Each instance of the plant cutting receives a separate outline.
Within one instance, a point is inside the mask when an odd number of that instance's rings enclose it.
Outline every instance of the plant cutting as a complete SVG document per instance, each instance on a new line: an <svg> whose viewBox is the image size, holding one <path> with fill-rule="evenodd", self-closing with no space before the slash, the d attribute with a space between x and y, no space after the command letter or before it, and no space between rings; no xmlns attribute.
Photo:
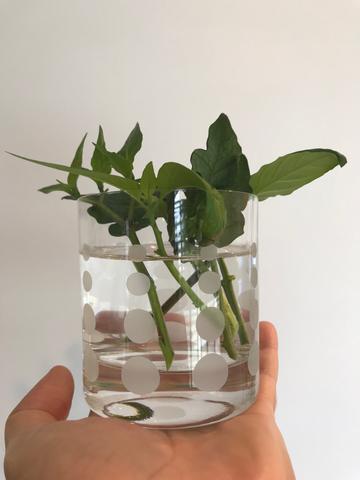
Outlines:
<svg viewBox="0 0 360 480"><path fill-rule="evenodd" d="M254 401L257 387L258 357L257 329L258 325L256 213L257 203L278 195L288 195L334 168L346 165L346 158L335 150L320 148L297 151L280 157L252 173L228 117L222 113L209 128L206 148L195 149L191 155L189 167L173 162L164 163L156 173L150 161L139 176L134 173L135 158L142 145L143 135L137 123L119 151L108 150L101 125L88 168L83 166L84 135L69 166L13 155L30 162L69 173L66 179L40 189L42 193L63 192L65 199L78 201L80 216L80 252L82 256L84 357L84 378L87 399L92 409L103 416L115 416L156 428L190 427L212 423L240 413ZM98 192L87 194L79 192L78 177L86 177L94 181Z"/></svg>

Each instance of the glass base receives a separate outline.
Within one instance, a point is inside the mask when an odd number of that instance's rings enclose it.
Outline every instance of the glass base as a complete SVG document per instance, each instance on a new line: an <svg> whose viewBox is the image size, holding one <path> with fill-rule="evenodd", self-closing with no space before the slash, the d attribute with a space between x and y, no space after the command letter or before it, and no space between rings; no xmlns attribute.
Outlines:
<svg viewBox="0 0 360 480"><path fill-rule="evenodd" d="M117 393L106 391L100 391L96 394L86 393L86 399L91 410L99 416L118 418L149 428L170 429L184 429L205 426L229 419L240 414L252 405L256 397L256 388L254 384L251 388L237 392L217 392L213 394L209 392L189 393L181 392L161 392L149 396L124 398L124 393Z"/></svg>

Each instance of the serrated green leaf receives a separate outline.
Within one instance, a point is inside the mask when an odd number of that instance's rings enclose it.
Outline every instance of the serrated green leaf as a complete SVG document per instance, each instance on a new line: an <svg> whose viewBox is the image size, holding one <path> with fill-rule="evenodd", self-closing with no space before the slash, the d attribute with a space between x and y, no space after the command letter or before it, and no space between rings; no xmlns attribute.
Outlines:
<svg viewBox="0 0 360 480"><path fill-rule="evenodd" d="M192 153L191 158L192 169L196 172L216 189L229 190L235 190L247 192L252 191L249 184L250 174L247 160L238 142L237 137L232 127L228 117L222 113L214 123L209 128L206 150L202 149L197 149Z"/></svg>
<svg viewBox="0 0 360 480"><path fill-rule="evenodd" d="M133 179L133 163L137 152L141 149L142 141L142 135L138 122L128 137L122 148L117 152L112 152L107 150L105 144L98 143L94 144L96 150L110 163L111 167L126 178Z"/></svg>
<svg viewBox="0 0 360 480"><path fill-rule="evenodd" d="M96 182L102 182L125 191L131 196L140 202L140 193L139 184L135 180L124 178L114 175L91 171L90 169L69 167L64 165L36 160L32 159L9 152L7 153L13 156L39 165L44 166L58 170L68 172L89 178Z"/></svg>
<svg viewBox="0 0 360 480"><path fill-rule="evenodd" d="M113 168L127 178L133 178L133 165L135 157L139 150L141 149L143 136L138 123L137 123L134 128L129 135L122 148L117 152L107 152Z"/></svg>
<svg viewBox="0 0 360 480"><path fill-rule="evenodd" d="M103 131L103 130L100 124L97 140L94 145L94 149L91 161L92 170L98 172L110 174L111 170L111 163L109 159L104 152L106 148ZM98 187L101 193L104 190L102 182L98 182Z"/></svg>
<svg viewBox="0 0 360 480"><path fill-rule="evenodd" d="M320 177L330 170L339 165L344 166L347 161L343 155L333 150L316 148L318 149L303 150L291 153L281 157L269 164L262 166L259 171L252 175L250 182L254 193L261 200L278 195L287 195L308 183Z"/></svg>
<svg viewBox="0 0 360 480"><path fill-rule="evenodd" d="M83 150L84 144L87 134L85 134L80 144L77 149L73 160L71 164L71 167L76 168L80 168L82 165ZM77 188L77 182L79 175L72 172L70 172L68 176L67 182L68 184L76 194L80 195L80 194Z"/></svg>
<svg viewBox="0 0 360 480"><path fill-rule="evenodd" d="M130 228L136 231L148 226L149 222L145 215L147 210L143 207L135 200L124 191L106 192L99 195L88 195L83 197L82 200L92 205L88 210L89 215L95 218L98 223L103 224L110 224L109 229L110 234L114 236L122 236L127 234Z"/></svg>
<svg viewBox="0 0 360 480"><path fill-rule="evenodd" d="M226 224L220 236L216 239L215 243L218 248L230 245L235 239L241 236L244 232L245 219L243 213L242 213L246 206L247 202L245 196L239 200L239 194L236 192L221 191L220 193L223 198L227 215L226 216L227 219Z"/></svg>

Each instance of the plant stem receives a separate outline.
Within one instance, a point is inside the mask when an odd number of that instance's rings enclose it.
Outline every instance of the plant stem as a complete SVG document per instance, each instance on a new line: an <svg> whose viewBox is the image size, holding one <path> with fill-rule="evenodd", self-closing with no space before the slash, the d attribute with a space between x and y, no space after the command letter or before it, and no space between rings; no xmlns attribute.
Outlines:
<svg viewBox="0 0 360 480"><path fill-rule="evenodd" d="M225 325L223 333L223 340L222 344L229 356L231 358L235 360L237 357L237 352L236 348L234 344L234 338L237 332L238 324L230 305L228 302L223 290L221 287L219 294L220 306L221 311L224 313L225 319Z"/></svg>
<svg viewBox="0 0 360 480"><path fill-rule="evenodd" d="M157 330L158 334L159 342L160 347L163 353L167 370L170 368L174 357L174 353L168 333L163 313L154 282L145 265L143 262L133 262L134 268L140 273L147 275L150 281L150 286L148 296ZM123 220L115 214L112 210L102 203L93 201L90 203L96 205L113 218L115 222L119 224L123 223ZM129 240L133 244L141 244L134 229L130 227L127 232ZM131 207L133 209L133 201Z"/></svg>
<svg viewBox="0 0 360 480"><path fill-rule="evenodd" d="M223 334L223 340L222 344L225 349L230 357L230 358L235 359L237 358L237 352L236 348L234 344L234 338L238 331L238 324L237 320L224 292L223 285L219 292L219 298L220 308L224 315L225 319L225 324ZM213 271L219 274L218 266L215 260L210 262L212 272Z"/></svg>
<svg viewBox="0 0 360 480"><path fill-rule="evenodd" d="M185 292L181 286L162 304L162 308L163 314L166 314L185 294ZM199 278L198 272L196 271L186 280L187 284L191 287L194 286L197 282Z"/></svg>
<svg viewBox="0 0 360 480"><path fill-rule="evenodd" d="M171 274L191 300L195 307L202 309L206 308L206 304L202 301L192 289L186 280L179 272L174 264L171 260L164 260L165 265ZM158 248L158 253L162 256L166 257L167 253L162 238L162 234L156 223L155 219L150 219L150 223L153 229L155 235L156 241Z"/></svg>
<svg viewBox="0 0 360 480"><path fill-rule="evenodd" d="M174 353L168 333L163 313L157 292L155 284L148 270L143 262L134 262L134 266L138 272L145 274L150 279L150 286L148 296L152 310L153 316L157 329L160 346L164 356L167 369L170 368L174 357ZM128 236L132 244L140 244L140 242L135 231L131 228L128 233Z"/></svg>
<svg viewBox="0 0 360 480"><path fill-rule="evenodd" d="M222 284L228 301L234 313L238 323L239 327L238 332L241 344L248 344L249 340L244 320L242 316L240 308L236 298L232 283L233 277L229 274L224 258L218 258L217 261L221 271L222 277Z"/></svg>

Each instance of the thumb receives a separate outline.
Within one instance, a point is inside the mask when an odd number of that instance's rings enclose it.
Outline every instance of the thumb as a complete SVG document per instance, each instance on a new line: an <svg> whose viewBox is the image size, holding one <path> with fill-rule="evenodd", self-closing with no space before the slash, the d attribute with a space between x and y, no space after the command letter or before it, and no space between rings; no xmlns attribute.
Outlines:
<svg viewBox="0 0 360 480"><path fill-rule="evenodd" d="M62 366L56 366L51 369L32 389L21 401L10 414L6 423L5 434L5 440L7 444L12 438L24 433L33 427L39 426L66 418L70 409L74 390L74 384L72 376L69 370Z"/></svg>

